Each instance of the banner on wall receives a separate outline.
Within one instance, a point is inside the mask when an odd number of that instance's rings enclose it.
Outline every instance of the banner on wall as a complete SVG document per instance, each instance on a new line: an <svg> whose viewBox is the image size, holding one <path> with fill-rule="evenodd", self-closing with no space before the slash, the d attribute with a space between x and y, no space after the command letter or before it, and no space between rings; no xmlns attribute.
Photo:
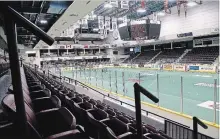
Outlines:
<svg viewBox="0 0 220 139"><path fill-rule="evenodd" d="M163 69L166 70L173 70L173 65L169 64L165 64L164 66L163 64Z"/></svg>
<svg viewBox="0 0 220 139"><path fill-rule="evenodd" d="M153 68L153 65L149 64L145 64L144 67L147 68Z"/></svg>
<svg viewBox="0 0 220 139"><path fill-rule="evenodd" d="M98 16L98 23L99 29L104 29L104 17L102 16Z"/></svg>
<svg viewBox="0 0 220 139"><path fill-rule="evenodd" d="M186 71L186 69L185 65L174 65L174 70L179 71Z"/></svg>
<svg viewBox="0 0 220 139"><path fill-rule="evenodd" d="M189 66L189 70L196 71L194 70L199 70L199 66Z"/></svg>
<svg viewBox="0 0 220 139"><path fill-rule="evenodd" d="M129 0L121 0L121 8L124 9L129 9Z"/></svg>
<svg viewBox="0 0 220 139"><path fill-rule="evenodd" d="M117 18L112 18L112 31L117 29Z"/></svg>
<svg viewBox="0 0 220 139"><path fill-rule="evenodd" d="M110 17L106 16L105 17L105 28L106 30L110 30L111 29L110 24Z"/></svg>
<svg viewBox="0 0 220 139"><path fill-rule="evenodd" d="M61 71L71 71L75 68L71 67L63 67L62 66Z"/></svg>
<svg viewBox="0 0 220 139"><path fill-rule="evenodd" d="M216 67L214 66L208 66L210 67L206 66L200 66L199 69L200 72L206 72L215 73L216 71Z"/></svg>

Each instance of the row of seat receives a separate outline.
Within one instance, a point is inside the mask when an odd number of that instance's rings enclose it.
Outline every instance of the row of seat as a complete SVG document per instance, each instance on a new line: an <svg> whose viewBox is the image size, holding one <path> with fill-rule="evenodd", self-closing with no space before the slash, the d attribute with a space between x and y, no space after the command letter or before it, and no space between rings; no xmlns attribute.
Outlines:
<svg viewBox="0 0 220 139"><path fill-rule="evenodd" d="M40 81L43 84L50 90L52 94L57 96L61 101L62 107L66 107L76 118L76 123L83 126L85 131L86 135L93 138L102 139L136 139L136 122L134 118L130 116L118 111L117 109L113 109L109 106L104 103L95 100L90 98L84 94L81 94L67 88L57 81L50 79L42 74L36 72L35 75ZM164 131L158 131L153 127L149 125L143 123L143 137L146 139L171 139L167 135L162 132Z"/></svg>
<svg viewBox="0 0 220 139"><path fill-rule="evenodd" d="M85 134L82 127L76 124L76 120L72 113L66 108L62 107L60 99L56 96L52 95L50 90L46 89L46 87L40 83L38 79L32 74L29 71L27 78L24 74L23 68L21 68L22 85L24 100L25 110L26 114L29 133L28 138L35 139L40 139L44 138L51 139L67 139L71 138L78 139L86 139ZM12 139L17 138L19 133L16 132L18 127L14 124L17 120L15 100L14 99L14 94L13 86L11 86L8 93L2 101L3 112L7 118L7 122L4 122L4 124L0 125L0 138L7 139Z"/></svg>
<svg viewBox="0 0 220 139"><path fill-rule="evenodd" d="M4 75L6 73L9 68L9 63L0 63L0 77Z"/></svg>

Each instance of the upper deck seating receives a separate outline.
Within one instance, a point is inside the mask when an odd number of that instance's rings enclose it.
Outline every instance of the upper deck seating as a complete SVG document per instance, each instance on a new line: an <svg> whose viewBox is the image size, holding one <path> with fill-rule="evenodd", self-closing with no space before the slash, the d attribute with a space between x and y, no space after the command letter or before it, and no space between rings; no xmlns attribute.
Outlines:
<svg viewBox="0 0 220 139"><path fill-rule="evenodd" d="M180 63L191 64L212 64L216 59L219 55L219 46L214 46L216 47L200 47L194 48L185 55L180 61Z"/></svg>

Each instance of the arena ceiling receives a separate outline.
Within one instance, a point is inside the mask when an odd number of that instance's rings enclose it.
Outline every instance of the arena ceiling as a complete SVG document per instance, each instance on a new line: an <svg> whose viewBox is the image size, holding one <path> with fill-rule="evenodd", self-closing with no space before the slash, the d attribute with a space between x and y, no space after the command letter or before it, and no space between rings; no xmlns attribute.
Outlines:
<svg viewBox="0 0 220 139"><path fill-rule="evenodd" d="M138 19L145 16L152 14L154 12L164 10L164 0L153 0L155 1L147 0L129 1L129 9L124 9L120 8L120 0L118 7L107 8L104 6L107 0L89 0L59 1L55 1L11 1L7 2L9 5L19 12L29 20L35 24L46 32L53 37L56 37L60 35L60 33L69 27L75 22L80 19L84 17L84 16L92 11L98 16L103 16L118 17L116 18L122 17L126 15L130 19ZM44 44L37 37L27 30L22 27L22 25L17 25L18 43L31 48ZM176 5L176 0L168 0L168 9ZM144 1L144 6L147 12L141 13L137 13L137 9L143 6L143 1ZM81 7L85 7L83 11Z"/></svg>
<svg viewBox="0 0 220 139"><path fill-rule="evenodd" d="M152 14L154 12L161 11L165 9L164 5L164 0L133 0L129 1L129 9L124 9L120 8L120 2L118 7L106 8L104 3L99 6L94 10L94 14L102 16L107 16L119 18L125 16L127 16L128 19L138 19L145 16ZM174 6L176 6L176 0L168 0L168 9ZM146 12L142 13L138 13L137 10L137 9L141 7L145 8Z"/></svg>
<svg viewBox="0 0 220 139"><path fill-rule="evenodd" d="M72 2L73 1L11 1L6 3L10 5L10 6L20 13L29 20L36 25L46 32L50 29L50 28L65 11ZM39 39L40 38L38 38L30 32L18 24L17 27L17 39L19 44L23 44L24 46L33 47L38 43Z"/></svg>

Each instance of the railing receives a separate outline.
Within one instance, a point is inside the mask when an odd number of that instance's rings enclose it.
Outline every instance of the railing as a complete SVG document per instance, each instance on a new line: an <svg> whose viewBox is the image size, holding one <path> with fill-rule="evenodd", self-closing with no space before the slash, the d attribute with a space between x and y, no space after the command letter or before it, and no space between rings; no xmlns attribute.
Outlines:
<svg viewBox="0 0 220 139"><path fill-rule="evenodd" d="M62 72L67 76L88 84L92 85L99 88L102 88L110 92L114 92L118 94L132 98L134 98L133 93L132 82L137 82L141 85L145 87L156 96L160 99L158 106L163 109L164 108L177 112L181 114L194 115L199 117L204 120L209 121L215 124L219 124L219 119L217 118L219 114L219 107L218 109L219 101L218 97L219 93L218 91L219 83L216 75L210 74L190 74L182 72L178 76L174 74L165 72L155 71L144 71L140 72L140 70L128 70L108 69L104 66L100 67L94 65L94 68L81 68L81 69L73 67L65 68L61 68ZM154 105L156 104L151 102L145 97L141 97L142 101ZM209 109L212 109L212 113L208 112L204 115L204 111L209 111ZM213 107L206 108L207 105L212 105L209 103L213 103ZM175 105L171 104L170 101L175 102ZM113 65L114 66L119 66L118 64ZM193 106L188 108L188 105ZM168 66L164 68L168 68ZM182 68L182 66L179 67ZM65 74L68 73L68 75Z"/></svg>
<svg viewBox="0 0 220 139"><path fill-rule="evenodd" d="M52 74L54 73L50 73L49 72L49 76L58 81L62 81L62 80L70 84L74 83L72 84L75 85L79 85L85 88L92 90L97 93L103 96L104 99L106 97L111 99L117 102L118 102L122 105L124 104L132 107L135 108L135 106L131 104L120 100L110 96L109 94L106 94L99 91L98 90L91 87L87 85L86 84L74 79L64 76L59 76ZM172 121L170 122L175 123L182 126L186 128L190 128L190 127L177 122L173 121L162 116L148 111L144 109L141 109L141 111L145 112L147 116L150 114L157 117L164 119L166 121ZM44 75L47 76L48 76L48 75Z"/></svg>
<svg viewBox="0 0 220 139"><path fill-rule="evenodd" d="M164 133L168 135L170 137L174 139L215 139L200 133L198 133L197 125L200 124L203 128L207 128L207 126L201 121L196 117L193 117L193 130L188 126L182 124L171 120L166 118L162 116L148 111L143 109L138 110L140 111L139 114L143 111L145 112L147 116L150 114L154 116L160 117L160 118L164 119ZM97 90L92 87L88 86L88 85L77 80L73 79L69 77L63 76L59 75L61 76L54 75L54 73L50 73L49 70L47 74L40 72L46 76L51 77L57 81L58 81L61 83L66 82L72 85L79 85L85 88L93 90L94 92L99 94L103 96L103 100L106 97L118 102L122 105L125 104L134 108L138 107L133 105L120 100L112 97L108 94L103 93ZM136 87L140 85L134 85L134 88L136 88L136 92L134 93L137 94L137 92L145 92L144 94L156 102L160 101L159 100L159 99L154 96L150 93L146 92L146 90L141 87L138 87L139 89ZM33 68L33 70L37 70L35 65ZM135 96L135 100L137 100L136 98ZM139 102L140 104L140 100L139 98ZM137 115L137 111L136 109L136 113Z"/></svg>
<svg viewBox="0 0 220 139"><path fill-rule="evenodd" d="M165 120L165 124L164 127L165 127L164 129L166 134L170 137L176 139L191 139L195 138L193 137L194 133L193 135L194 131L193 130L184 126L180 125L177 123L173 123L173 122L169 120ZM198 133L197 139L215 139L208 136L201 133Z"/></svg>

